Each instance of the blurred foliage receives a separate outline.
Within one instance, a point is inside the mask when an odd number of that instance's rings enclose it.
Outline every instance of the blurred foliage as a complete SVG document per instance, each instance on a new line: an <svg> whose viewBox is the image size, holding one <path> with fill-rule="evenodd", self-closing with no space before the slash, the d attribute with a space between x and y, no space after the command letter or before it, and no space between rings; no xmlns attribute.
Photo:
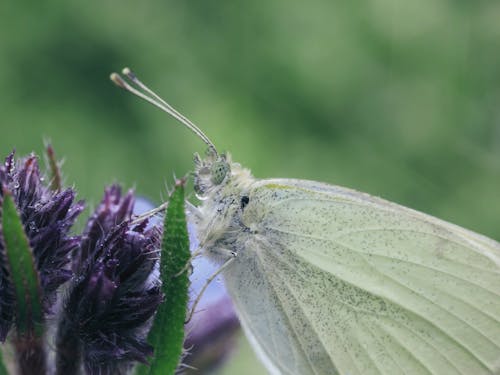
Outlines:
<svg viewBox="0 0 500 375"><path fill-rule="evenodd" d="M17 2L7 0L0 4L0 105L2 116L0 127L0 149L5 156L14 146L21 155L34 150L41 153L44 138L51 140L59 156L65 156L66 183L77 185L81 195L96 203L104 185L117 181L137 188L138 192L158 200L163 196L165 183L172 184L174 172L179 177L192 170L191 153L204 150L200 141L163 114L112 85L108 80L109 72L129 66L169 102L201 126L221 150L228 150L258 177L289 177L313 179L351 187L424 211L500 240L500 68L500 2L479 0L475 2L435 0L374 0L367 2L340 0L316 0L305 2L282 0L253 2L180 0L78 2L71 1Z"/></svg>

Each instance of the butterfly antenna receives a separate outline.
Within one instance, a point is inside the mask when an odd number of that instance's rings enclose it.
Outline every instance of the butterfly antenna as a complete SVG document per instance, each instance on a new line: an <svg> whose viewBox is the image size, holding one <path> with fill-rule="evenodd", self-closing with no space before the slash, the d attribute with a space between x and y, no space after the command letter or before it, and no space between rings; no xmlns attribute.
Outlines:
<svg viewBox="0 0 500 375"><path fill-rule="evenodd" d="M119 87L128 91L153 105L172 116L185 126L192 131L208 145L210 149L215 152L215 155L218 155L215 145L210 140L195 124L175 109L148 87L140 81L134 73L128 68L124 68L122 71L123 77L116 73L112 73L109 78Z"/></svg>

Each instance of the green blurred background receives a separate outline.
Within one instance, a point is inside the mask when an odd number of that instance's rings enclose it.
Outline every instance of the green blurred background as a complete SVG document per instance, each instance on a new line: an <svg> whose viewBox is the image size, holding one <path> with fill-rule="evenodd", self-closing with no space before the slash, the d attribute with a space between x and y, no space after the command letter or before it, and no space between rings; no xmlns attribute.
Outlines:
<svg viewBox="0 0 500 375"><path fill-rule="evenodd" d="M66 1L16 2L7 0L0 3L0 149L5 156L14 146L20 155L43 149L43 139L50 139L59 157L64 157L66 182L76 186L81 196L95 206L105 185L116 182L135 187L138 192L159 201L175 175L181 176L192 169L192 152L204 150L202 142L159 111L116 88L107 80L110 72L129 66L174 106L202 127L220 150L230 150L235 159L251 169L256 177L289 177L311 179L347 186L392 200L500 239L500 1L391 0L355 1L346 0L204 1L197 0L149 1ZM224 373L253 374L261 373L245 343Z"/></svg>

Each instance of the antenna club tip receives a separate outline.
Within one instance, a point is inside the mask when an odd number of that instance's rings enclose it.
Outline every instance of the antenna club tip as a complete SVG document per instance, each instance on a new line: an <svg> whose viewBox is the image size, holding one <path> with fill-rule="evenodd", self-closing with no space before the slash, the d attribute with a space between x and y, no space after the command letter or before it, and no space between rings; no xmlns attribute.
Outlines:
<svg viewBox="0 0 500 375"><path fill-rule="evenodd" d="M133 81L134 80L137 78L135 74L134 74L130 68L126 67L122 70L122 74L126 76Z"/></svg>
<svg viewBox="0 0 500 375"><path fill-rule="evenodd" d="M123 79L122 79L120 75L114 72L110 74L110 79L113 83L119 87L124 88L125 88L125 83Z"/></svg>

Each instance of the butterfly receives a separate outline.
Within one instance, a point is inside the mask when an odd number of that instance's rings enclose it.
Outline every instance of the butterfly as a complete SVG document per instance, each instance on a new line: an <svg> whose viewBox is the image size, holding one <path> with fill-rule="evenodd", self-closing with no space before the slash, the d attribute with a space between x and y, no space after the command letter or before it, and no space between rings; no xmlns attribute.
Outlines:
<svg viewBox="0 0 500 375"><path fill-rule="evenodd" d="M112 76L114 82L169 113L198 135L209 146L205 157L195 156L194 188L201 202L198 206L187 204L204 255L218 265L245 332L257 354L271 374L500 374L500 243L442 220L361 192L319 182L294 179L255 179L249 170L232 161L229 154L221 154L201 130L138 80L129 69L123 72L132 85L117 75Z"/></svg>

